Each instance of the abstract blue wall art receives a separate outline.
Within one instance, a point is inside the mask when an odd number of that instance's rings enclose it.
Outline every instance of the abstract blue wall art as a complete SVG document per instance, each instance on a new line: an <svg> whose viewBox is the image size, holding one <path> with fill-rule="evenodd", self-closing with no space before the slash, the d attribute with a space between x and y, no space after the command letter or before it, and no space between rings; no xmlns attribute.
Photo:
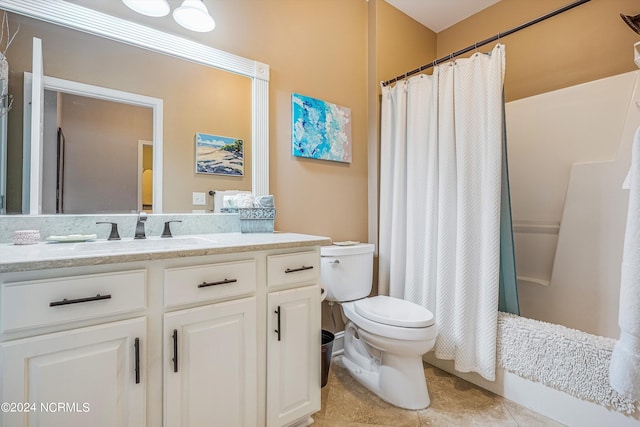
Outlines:
<svg viewBox="0 0 640 427"><path fill-rule="evenodd" d="M299 157L303 157L350 163L352 162L351 121L351 112L350 108L339 106L335 104L294 93L292 93L292 155Z"/></svg>
<svg viewBox="0 0 640 427"><path fill-rule="evenodd" d="M244 152L242 139L219 136L200 133L196 133L196 173L240 176L244 176Z"/></svg>

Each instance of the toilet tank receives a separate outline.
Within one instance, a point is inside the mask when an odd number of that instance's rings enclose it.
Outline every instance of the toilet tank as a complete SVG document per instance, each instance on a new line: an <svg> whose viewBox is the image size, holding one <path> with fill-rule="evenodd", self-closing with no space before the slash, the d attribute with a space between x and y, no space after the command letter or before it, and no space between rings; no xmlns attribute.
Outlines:
<svg viewBox="0 0 640 427"><path fill-rule="evenodd" d="M340 246L334 245L321 247L321 262L320 281L327 293L326 300L342 302L360 299L368 296L372 290L374 244L357 244L348 246Z"/></svg>

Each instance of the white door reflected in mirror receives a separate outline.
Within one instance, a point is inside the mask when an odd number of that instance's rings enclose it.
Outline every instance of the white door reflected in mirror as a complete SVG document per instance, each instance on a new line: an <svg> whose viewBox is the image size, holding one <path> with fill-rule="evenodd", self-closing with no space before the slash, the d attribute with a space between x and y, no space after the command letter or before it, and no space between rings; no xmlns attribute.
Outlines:
<svg viewBox="0 0 640 427"><path fill-rule="evenodd" d="M161 99L81 83L43 76L42 85L47 93L48 102L42 101L36 127L31 123L31 135L25 134L25 145L30 147L29 160L23 171L23 181L31 183L22 190L27 191L22 200L31 200L24 212L31 214L117 212L123 213L142 210L157 213L162 213L162 175L160 170L162 163L162 129L163 103ZM139 140L146 140L147 146L151 146L152 156L147 161L147 170L154 169L152 174L147 173L147 179L151 179L150 190L143 201L144 148L138 148ZM25 93L31 90L33 79L30 73L25 73ZM118 164L118 173L113 173L112 164ZM114 127L111 122L119 125Z"/></svg>

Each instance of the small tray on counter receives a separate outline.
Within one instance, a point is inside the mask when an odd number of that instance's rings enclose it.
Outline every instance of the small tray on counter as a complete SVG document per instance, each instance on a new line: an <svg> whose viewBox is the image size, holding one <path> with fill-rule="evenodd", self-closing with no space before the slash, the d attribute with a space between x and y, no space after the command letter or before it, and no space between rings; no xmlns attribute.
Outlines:
<svg viewBox="0 0 640 427"><path fill-rule="evenodd" d="M82 234L73 234L71 235L53 235L46 238L48 242L58 243L75 242L84 242L97 239L97 234L80 235Z"/></svg>

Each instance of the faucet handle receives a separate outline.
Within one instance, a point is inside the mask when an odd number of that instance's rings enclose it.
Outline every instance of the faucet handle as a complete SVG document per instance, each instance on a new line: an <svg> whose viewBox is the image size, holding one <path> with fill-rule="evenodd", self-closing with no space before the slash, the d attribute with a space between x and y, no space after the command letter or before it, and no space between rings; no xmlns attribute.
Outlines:
<svg viewBox="0 0 640 427"><path fill-rule="evenodd" d="M113 222L103 221L99 221L95 223L98 224L111 224L111 229L110 234L108 238L108 240L120 240L120 237L118 232L117 223Z"/></svg>
<svg viewBox="0 0 640 427"><path fill-rule="evenodd" d="M181 223L183 221L179 220L169 220L171 221L166 221L164 224L164 228L161 237L164 238L168 238L172 237L172 235L170 227L170 223L177 222Z"/></svg>
<svg viewBox="0 0 640 427"><path fill-rule="evenodd" d="M144 224L146 222L147 218L147 213L141 210L138 214L135 231L134 238L135 239L146 239L145 229Z"/></svg>

